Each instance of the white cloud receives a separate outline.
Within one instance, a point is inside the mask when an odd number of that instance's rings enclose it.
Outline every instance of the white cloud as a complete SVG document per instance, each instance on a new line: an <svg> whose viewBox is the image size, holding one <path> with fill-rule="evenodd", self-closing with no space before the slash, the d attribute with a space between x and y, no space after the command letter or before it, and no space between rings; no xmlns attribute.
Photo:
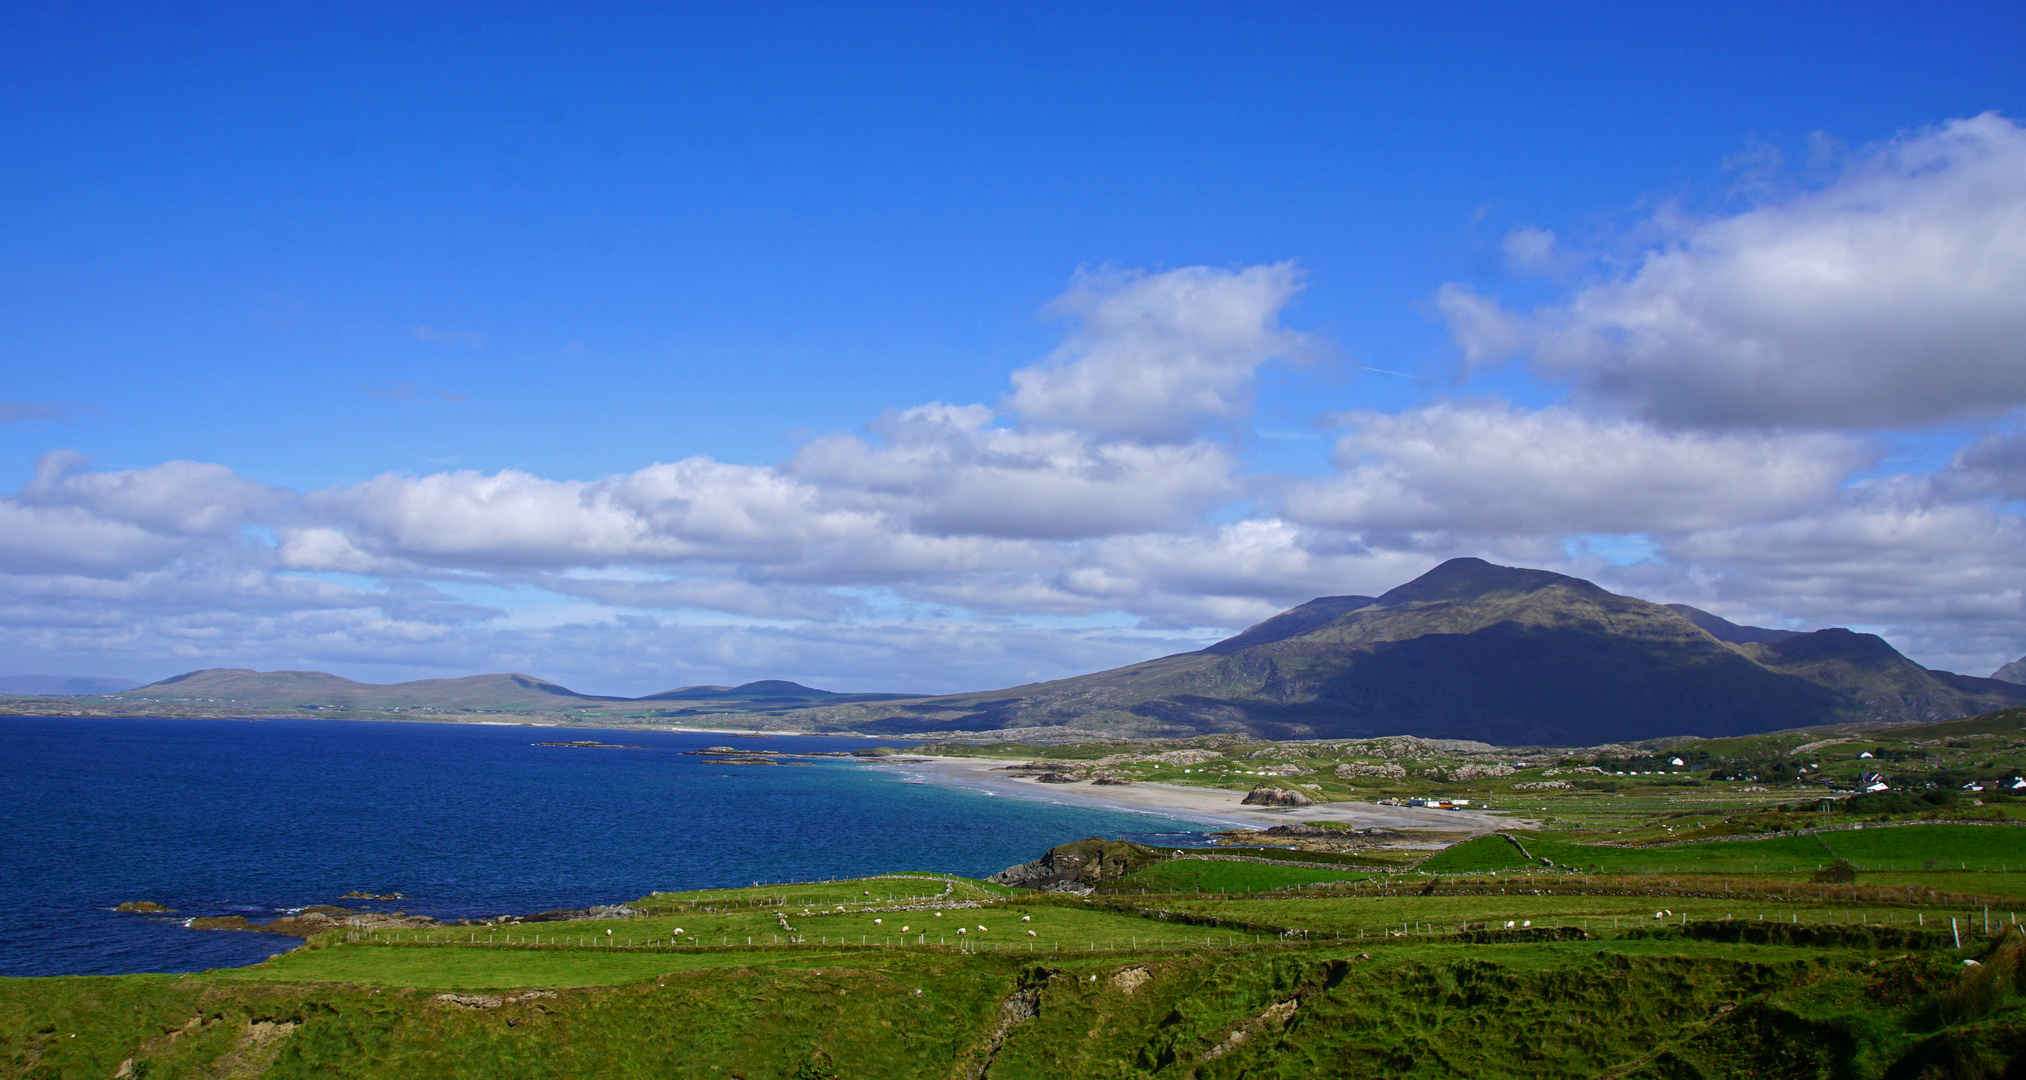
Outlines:
<svg viewBox="0 0 2026 1080"><path fill-rule="evenodd" d="M1592 384L1572 403L1536 409L1474 399L1341 415L1332 475L1300 481L1250 472L1243 440L1220 437L1244 416L1258 366L1306 346L1277 322L1300 277L1284 266L1081 277L1056 309L1079 319L1061 350L1015 375L1004 406L934 403L887 412L858 433L814 438L779 465L734 465L700 455L589 481L554 480L518 470L382 476L297 495L198 461L98 472L77 455L49 454L17 494L0 498L0 655L48 659L129 656L149 676L197 666L322 667L378 679L525 669L592 691L647 692L683 683L781 677L846 689L970 690L1079 673L1197 646L1214 628L1237 629L1318 595L1382 592L1457 554L1566 571L1639 595L1801 623L1883 625L1924 660L1982 672L2026 649L2026 541L2009 500L2026 497L2026 440L2011 429L1989 433L1932 474L1853 481L1877 464L1862 434L1679 426L1596 409ZM1557 310L1525 317L1455 288L1441 298L1474 363L1544 339ZM1820 192L1756 210L1797 229L1822 217ZM1550 235L1510 237L1514 264L1564 261ZM1620 566L1595 556L1628 550L1651 558ZM1643 267L1610 287L1629 290L1649 273ZM1959 177L1953 158L1932 171Z"/></svg>
<svg viewBox="0 0 2026 1080"><path fill-rule="evenodd" d="M1279 326L1278 315L1301 286L1301 273L1293 263L1233 270L1193 267L1156 274L1108 272L1081 275L1050 310L1077 322L1076 329L1047 362L1015 372L1006 405L1028 425L1066 427L1104 437L1154 442L1180 442L1189 440L1203 420L1234 420L1249 411L1254 372L1265 361L1300 354L1306 339Z"/></svg>
<svg viewBox="0 0 2026 1080"><path fill-rule="evenodd" d="M1664 237L1624 273L1580 288L1566 300L1522 316L1460 286L1444 286L1435 299L1467 361L1478 365L1524 350L1540 373L1569 381L1585 396L1673 424L1815 427L1912 425L1991 412L2026 402L2026 129L1990 113L1902 136L1851 160L1834 182L1726 216L1691 221L1670 210L1649 225Z"/></svg>
<svg viewBox="0 0 2026 1080"><path fill-rule="evenodd" d="M1097 440L1083 433L1058 429L1013 431L985 427L992 414L981 407L931 405L892 414L871 426L879 442L844 435L818 439L804 446L785 467L793 477L821 485L836 498L933 535L979 535L1006 538L1065 539L1179 527L1238 491L1237 462L1220 444L1201 441L1163 445Z"/></svg>
<svg viewBox="0 0 2026 1080"><path fill-rule="evenodd" d="M1522 227L1509 232L1501 244L1510 265L1517 269L1532 271L1545 271L1554 269L1557 263L1556 236L1552 231L1533 227Z"/></svg>
<svg viewBox="0 0 2026 1080"><path fill-rule="evenodd" d="M287 502L289 492L240 478L224 465L174 460L151 468L103 472L89 471L89 459L70 451L52 451L37 459L34 478L24 485L13 501L26 507L78 509L106 521L123 523L166 536L225 535Z"/></svg>
<svg viewBox="0 0 2026 1080"><path fill-rule="evenodd" d="M1446 530L1480 535L1689 531L1781 516L1821 500L1870 458L1860 441L1833 434L1775 435L1663 431L1635 421L1593 417L1563 406L1523 412L1501 402L1445 402L1397 414L1360 412L1342 418L1351 430L1336 443L1338 477L1293 488L1285 501L1288 516L1309 524L1365 530Z"/></svg>

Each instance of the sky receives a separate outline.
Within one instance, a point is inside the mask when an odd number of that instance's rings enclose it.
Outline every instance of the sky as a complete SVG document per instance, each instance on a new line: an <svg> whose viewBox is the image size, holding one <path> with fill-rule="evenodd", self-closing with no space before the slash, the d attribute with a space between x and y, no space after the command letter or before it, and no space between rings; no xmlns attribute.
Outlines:
<svg viewBox="0 0 2026 1080"><path fill-rule="evenodd" d="M202 667L323 670L373 682L517 670L607 695L780 677L835 690L945 692L1013 686L1197 648L1316 595L1377 594L1457 555L1554 570L1758 625L1876 631L1922 664L1981 676L2026 652L2026 12L2017 4L1566 5L1136 4L261 5L177 3L0 6L0 672L156 679Z"/></svg>

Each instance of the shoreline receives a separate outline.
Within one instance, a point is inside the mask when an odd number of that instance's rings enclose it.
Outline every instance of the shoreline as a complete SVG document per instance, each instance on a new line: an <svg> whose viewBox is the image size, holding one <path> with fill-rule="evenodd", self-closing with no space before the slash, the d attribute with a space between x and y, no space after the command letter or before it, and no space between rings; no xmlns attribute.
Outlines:
<svg viewBox="0 0 2026 1080"><path fill-rule="evenodd" d="M1258 830L1284 824L1334 822L1360 827L1452 833L1459 840L1504 829L1528 827L1530 821L1494 813L1386 806L1365 802L1330 802L1291 808L1242 806L1245 792L1143 781L1121 786L1095 786L1086 781L1064 784L1043 784L1033 778L1008 776L1003 770L1007 760L944 755L910 754L911 762L882 762L890 767L928 776L935 781L991 795L1096 806L1108 809L1150 813L1225 829Z"/></svg>

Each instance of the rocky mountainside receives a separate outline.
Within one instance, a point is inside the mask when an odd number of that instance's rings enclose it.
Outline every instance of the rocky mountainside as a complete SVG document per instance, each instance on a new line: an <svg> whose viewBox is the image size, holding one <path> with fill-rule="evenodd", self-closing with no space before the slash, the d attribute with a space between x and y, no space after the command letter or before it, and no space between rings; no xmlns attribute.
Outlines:
<svg viewBox="0 0 2026 1080"><path fill-rule="evenodd" d="M2017 684L2026 684L2026 656L2006 664L1993 673L1991 678Z"/></svg>
<svg viewBox="0 0 2026 1080"><path fill-rule="evenodd" d="M1052 728L1102 735L1175 736L1225 731L1274 738L1354 738L1397 734L1474 739L1504 745L1584 745L1674 735L1725 736L1836 722L1937 720L2026 703L2026 686L1926 670L1874 635L1834 629L1803 633L1739 626L1693 608L1674 608L1609 592L1590 582L1549 572L1456 558L1379 597L1343 596L1313 600L1208 648L1089 675L998 691L870 705L834 706L787 715L821 726L892 735L963 731L1035 737Z"/></svg>

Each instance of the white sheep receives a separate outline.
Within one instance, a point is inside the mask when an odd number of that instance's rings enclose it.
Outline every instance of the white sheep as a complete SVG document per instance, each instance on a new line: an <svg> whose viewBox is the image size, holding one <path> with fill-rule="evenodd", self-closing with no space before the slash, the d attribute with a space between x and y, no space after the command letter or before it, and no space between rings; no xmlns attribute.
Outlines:
<svg viewBox="0 0 2026 1080"><path fill-rule="evenodd" d="M1035 931L1031 930L1026 931L1028 937L1035 937L1036 935Z"/></svg>
<svg viewBox="0 0 2026 1080"><path fill-rule="evenodd" d="M874 925L880 925L883 923L883 919L875 918L874 921Z"/></svg>
<svg viewBox="0 0 2026 1080"><path fill-rule="evenodd" d="M959 935L964 935L966 932L964 928L959 927L955 932Z"/></svg>
<svg viewBox="0 0 2026 1080"><path fill-rule="evenodd" d="M983 925L978 925L976 929L982 932L987 931L987 927Z"/></svg>
<svg viewBox="0 0 2026 1080"><path fill-rule="evenodd" d="M1031 921L1031 916L1024 915L1021 918L1022 923Z"/></svg>

